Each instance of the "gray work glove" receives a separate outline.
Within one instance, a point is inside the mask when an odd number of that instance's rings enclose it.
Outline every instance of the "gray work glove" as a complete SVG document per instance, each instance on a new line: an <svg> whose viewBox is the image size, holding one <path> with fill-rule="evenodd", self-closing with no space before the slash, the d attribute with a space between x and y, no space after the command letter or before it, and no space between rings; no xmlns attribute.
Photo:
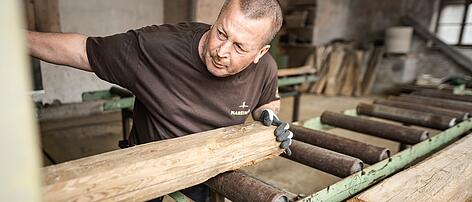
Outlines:
<svg viewBox="0 0 472 202"><path fill-rule="evenodd" d="M272 110L268 109L264 109L261 114L259 121L260 121L266 126L270 126L272 125L277 126L274 133L278 142L281 142L280 147L284 149L285 149L285 151L286 155L290 156L291 155L291 151L289 147L292 143L292 140L293 134L289 129L289 124L278 119L276 115Z"/></svg>

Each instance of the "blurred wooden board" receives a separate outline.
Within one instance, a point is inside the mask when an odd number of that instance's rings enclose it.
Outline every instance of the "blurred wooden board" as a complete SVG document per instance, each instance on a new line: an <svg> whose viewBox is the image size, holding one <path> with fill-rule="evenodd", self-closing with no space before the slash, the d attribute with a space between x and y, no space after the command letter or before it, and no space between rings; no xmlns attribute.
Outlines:
<svg viewBox="0 0 472 202"><path fill-rule="evenodd" d="M303 66L294 68L290 68L282 69L278 70L277 75L279 77L291 76L307 74L312 74L316 73L316 70L310 65L305 65L307 66Z"/></svg>
<svg viewBox="0 0 472 202"><path fill-rule="evenodd" d="M471 201L472 197L472 135L469 135L459 140L431 157L420 163L385 180L350 200L348 201L400 201L404 202L429 201Z"/></svg>

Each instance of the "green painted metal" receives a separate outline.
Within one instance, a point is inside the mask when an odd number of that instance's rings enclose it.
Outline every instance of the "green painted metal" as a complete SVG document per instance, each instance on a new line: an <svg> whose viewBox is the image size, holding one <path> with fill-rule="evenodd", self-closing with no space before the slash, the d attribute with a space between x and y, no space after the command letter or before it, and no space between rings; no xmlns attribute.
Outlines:
<svg viewBox="0 0 472 202"><path fill-rule="evenodd" d="M186 197L185 195L178 191L176 192L175 192L168 194L171 198L172 198L177 202L187 202Z"/></svg>
<svg viewBox="0 0 472 202"><path fill-rule="evenodd" d="M113 95L108 91L110 90L103 90L99 91L94 91L86 92L82 93L82 101L92 101L105 99L109 99L113 98Z"/></svg>
<svg viewBox="0 0 472 202"><path fill-rule="evenodd" d="M128 108L133 108L135 99L134 97L129 97L131 98L124 98L113 100L108 101L103 104L103 107L104 111L109 111L121 109Z"/></svg>
<svg viewBox="0 0 472 202"><path fill-rule="evenodd" d="M351 116L358 116L357 111L356 109L349 109L351 110L347 110L343 111L343 114Z"/></svg>
<svg viewBox="0 0 472 202"><path fill-rule="evenodd" d="M305 83L314 82L318 80L318 77L314 75L301 75L303 76L298 76L279 78L278 81L278 85L279 87Z"/></svg>
<svg viewBox="0 0 472 202"><path fill-rule="evenodd" d="M464 84L457 86L453 88L453 93L459 95L472 95L472 91L469 89L467 89L465 84Z"/></svg>
<svg viewBox="0 0 472 202"><path fill-rule="evenodd" d="M413 161L430 153L436 149L450 142L456 138L472 129L472 118L458 124L450 129L446 130L431 138L415 145L394 155L388 159L386 159L368 167L361 172L356 173L320 191L300 200L302 202L325 201L341 201L349 198L368 187L389 176L399 171L413 162Z"/></svg>

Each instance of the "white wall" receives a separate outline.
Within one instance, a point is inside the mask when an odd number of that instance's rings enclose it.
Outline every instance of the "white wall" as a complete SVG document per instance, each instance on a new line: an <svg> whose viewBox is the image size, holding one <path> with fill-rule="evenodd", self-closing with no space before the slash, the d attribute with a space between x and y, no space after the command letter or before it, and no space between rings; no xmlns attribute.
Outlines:
<svg viewBox="0 0 472 202"><path fill-rule="evenodd" d="M75 32L93 36L103 36L126 31L130 29L134 29L153 24L163 24L163 0L141 0L137 1L123 0L84 0L80 1L74 0L60 0L59 4L61 28L62 32ZM77 102L81 101L81 92L107 89L112 85L99 79L95 74L43 62L41 62L43 82L45 94L39 97L45 102L48 103L56 99L62 102Z"/></svg>

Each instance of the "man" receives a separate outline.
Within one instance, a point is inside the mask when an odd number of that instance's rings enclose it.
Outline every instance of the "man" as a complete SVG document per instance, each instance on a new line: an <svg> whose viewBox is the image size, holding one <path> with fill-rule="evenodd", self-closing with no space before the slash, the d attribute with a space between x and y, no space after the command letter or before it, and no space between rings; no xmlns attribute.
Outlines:
<svg viewBox="0 0 472 202"><path fill-rule="evenodd" d="M32 55L48 62L74 67L82 70L95 72L100 78L124 87L132 91L136 97L134 108L134 121L130 140L136 144L177 137L208 130L243 123L251 112L254 119L262 121L266 125L274 125L278 126L275 132L278 140L289 155L292 134L288 129L288 124L280 121L275 115L280 109L280 99L277 94L277 67L272 57L267 52L270 47L269 43L281 27L282 15L280 7L276 0L227 0L224 5L215 23L211 26L199 23L185 23L173 25L150 26L107 37L88 37L78 34L28 33L29 48ZM207 187L198 186L189 192L190 197L198 201L205 200L194 194L198 188L207 193Z"/></svg>

